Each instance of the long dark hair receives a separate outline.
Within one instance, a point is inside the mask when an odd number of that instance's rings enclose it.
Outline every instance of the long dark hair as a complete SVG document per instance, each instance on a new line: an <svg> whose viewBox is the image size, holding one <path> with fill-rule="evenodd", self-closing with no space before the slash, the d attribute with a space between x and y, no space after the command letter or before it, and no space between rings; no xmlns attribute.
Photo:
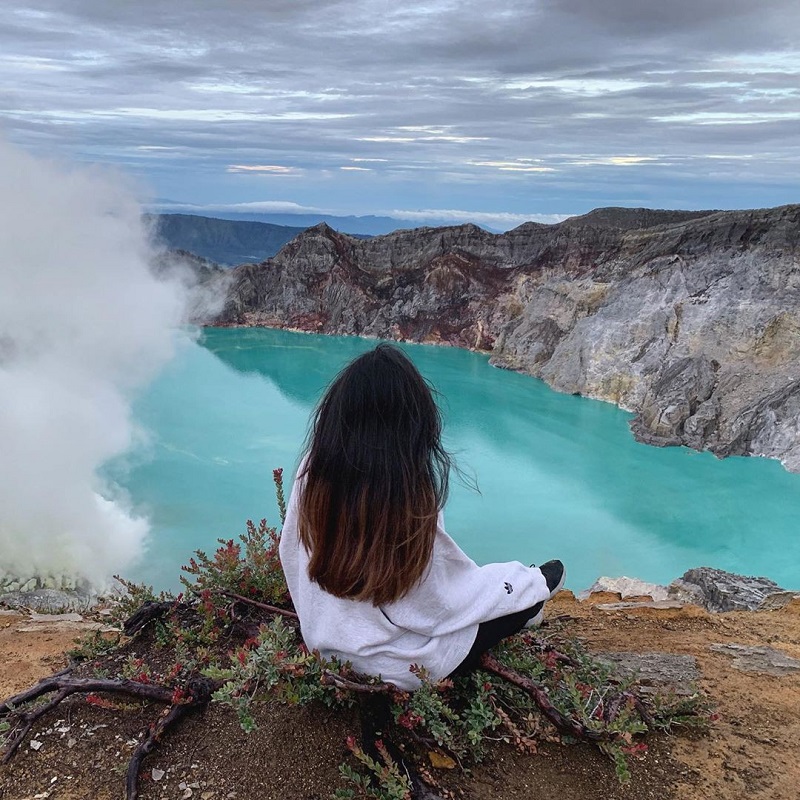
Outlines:
<svg viewBox="0 0 800 800"><path fill-rule="evenodd" d="M384 605L403 596L420 580L431 558L439 510L443 507L448 493L451 458L441 445L442 419L430 387L409 358L397 346L382 344L352 361L335 378L316 409L306 451L304 485L299 508L299 538L310 554L309 577L331 594Z"/></svg>

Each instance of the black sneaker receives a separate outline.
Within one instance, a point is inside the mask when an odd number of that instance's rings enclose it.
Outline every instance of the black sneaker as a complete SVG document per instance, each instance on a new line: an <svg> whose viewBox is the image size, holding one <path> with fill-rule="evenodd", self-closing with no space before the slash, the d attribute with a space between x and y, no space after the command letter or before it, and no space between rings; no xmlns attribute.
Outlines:
<svg viewBox="0 0 800 800"><path fill-rule="evenodd" d="M565 578L565 569L563 563L559 560L551 560L539 566L540 570L544 576L549 590L551 599L560 591L564 584Z"/></svg>

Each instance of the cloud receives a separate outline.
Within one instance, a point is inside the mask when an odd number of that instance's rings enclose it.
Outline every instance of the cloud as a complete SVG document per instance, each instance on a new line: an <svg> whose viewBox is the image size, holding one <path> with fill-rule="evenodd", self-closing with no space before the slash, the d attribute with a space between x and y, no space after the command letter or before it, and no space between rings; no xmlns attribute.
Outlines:
<svg viewBox="0 0 800 800"><path fill-rule="evenodd" d="M413 211L398 209L384 212L389 216L399 219L422 222L429 224L434 220L442 224L459 224L468 221L500 230L507 230L529 221L539 222L546 224L555 224L569 217L565 214L539 214L535 213L525 214L501 212L480 212L451 209L426 209Z"/></svg>
<svg viewBox="0 0 800 800"><path fill-rule="evenodd" d="M157 204L158 211L167 213L172 212L185 211L198 214L211 214L215 212L238 213L257 213L296 214L319 213L335 213L310 206L305 206L292 201L279 200L275 201L256 201L241 203L219 203L197 204L164 202Z"/></svg>
<svg viewBox="0 0 800 800"><path fill-rule="evenodd" d="M232 164L227 166L227 172L232 173L257 174L278 175L297 175L301 171L296 168L279 165L268 165L260 164L250 165Z"/></svg>
<svg viewBox="0 0 800 800"><path fill-rule="evenodd" d="M800 158L796 129L800 116L800 52L795 35L800 26L800 5L793 0L674 0L660 4L629 0L503 0L488 7L476 0L387 3L383 0L274 0L226 0L120 3L98 0L8 0L0 40L0 121L12 139L39 151L70 153L83 160L115 163L155 184L159 195L203 202L258 201L263 184L229 165L277 165L295 171L296 203L364 213L384 207L467 206L514 212L585 211L592 202L670 205L689 196L699 206L779 203L796 196L796 184L785 165ZM709 153L737 158L758 154L746 172L711 177ZM681 161L680 183L661 168ZM340 167L368 162L369 173Z"/></svg>
<svg viewBox="0 0 800 800"><path fill-rule="evenodd" d="M507 230L529 221L552 224L562 221L571 215L565 214L517 213L434 208L413 210L401 209L383 209L371 210L371 214L424 225L455 225L469 222L496 230ZM335 208L325 208L300 205L290 201L264 201L244 203L196 205L178 204L158 204L158 212L186 212L204 215L212 215L216 213L314 215L321 217L340 214Z"/></svg>

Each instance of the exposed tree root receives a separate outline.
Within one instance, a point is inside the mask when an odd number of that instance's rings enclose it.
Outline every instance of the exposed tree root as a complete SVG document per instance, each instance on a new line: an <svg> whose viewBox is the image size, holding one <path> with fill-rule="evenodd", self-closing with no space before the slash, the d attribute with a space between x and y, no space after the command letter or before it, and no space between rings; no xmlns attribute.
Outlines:
<svg viewBox="0 0 800 800"><path fill-rule="evenodd" d="M388 683L366 684L347 679L339 675L328 670L323 670L321 677L321 682L325 685L333 686L347 691L351 691L361 694L395 694L401 691L394 684Z"/></svg>
<svg viewBox="0 0 800 800"><path fill-rule="evenodd" d="M156 747L166 730L194 711L205 706L220 683L203 678L191 678L184 689L176 690L163 686L122 679L71 678L63 671L41 681L33 687L0 703L0 717L16 717L16 726L7 740L2 763L8 763L16 753L35 723L71 695L78 693L122 694L143 700L170 703L169 707L150 728L149 735L136 747L128 768L126 786L128 800L135 800L138 796L138 775L142 760ZM20 711L19 707L52 692L56 692L47 703L27 712Z"/></svg>
<svg viewBox="0 0 800 800"><path fill-rule="evenodd" d="M482 668L521 688L533 698L542 714L562 733L578 739L596 743L616 741L620 739L620 734L616 732L591 730L577 721L562 714L551 702L545 691L531 679L524 676L504 665L489 653L483 653L480 663Z"/></svg>
<svg viewBox="0 0 800 800"><path fill-rule="evenodd" d="M123 632L126 636L131 637L148 625L152 621L159 619L176 607L175 601L145 601L125 622L123 626Z"/></svg>
<svg viewBox="0 0 800 800"><path fill-rule="evenodd" d="M150 726L149 733L146 738L142 740L136 748L129 763L126 779L126 800L138 800L138 778L142 760L155 749L167 729L175 725L191 713L206 706L219 684L203 677L190 680L184 693L179 702L174 702L169 708L165 710L155 723Z"/></svg>

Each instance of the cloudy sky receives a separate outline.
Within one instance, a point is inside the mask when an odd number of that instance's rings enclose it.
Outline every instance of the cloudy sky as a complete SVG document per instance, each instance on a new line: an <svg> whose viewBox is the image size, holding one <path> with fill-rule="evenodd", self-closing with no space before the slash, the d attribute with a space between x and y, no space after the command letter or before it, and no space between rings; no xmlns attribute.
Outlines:
<svg viewBox="0 0 800 800"><path fill-rule="evenodd" d="M34 152L117 166L136 178L152 198L217 208L320 209L336 213L386 213L407 218L434 208L446 219L467 210L476 221L505 227L525 219L580 213L601 205L701 208L761 207L800 201L800 3L793 0L429 0L14 0L4 0L0 31L0 135Z"/></svg>

